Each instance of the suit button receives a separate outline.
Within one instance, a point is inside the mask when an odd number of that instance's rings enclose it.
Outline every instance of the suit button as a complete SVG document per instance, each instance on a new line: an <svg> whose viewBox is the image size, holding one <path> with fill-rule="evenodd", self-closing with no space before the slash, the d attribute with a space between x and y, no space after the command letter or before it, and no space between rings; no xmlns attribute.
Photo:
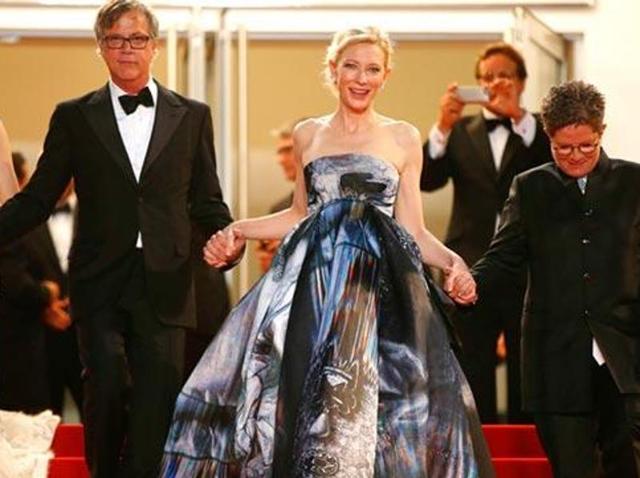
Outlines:
<svg viewBox="0 0 640 478"><path fill-rule="evenodd" d="M589 238L582 238L581 243L584 245L589 245L591 242Z"/></svg>

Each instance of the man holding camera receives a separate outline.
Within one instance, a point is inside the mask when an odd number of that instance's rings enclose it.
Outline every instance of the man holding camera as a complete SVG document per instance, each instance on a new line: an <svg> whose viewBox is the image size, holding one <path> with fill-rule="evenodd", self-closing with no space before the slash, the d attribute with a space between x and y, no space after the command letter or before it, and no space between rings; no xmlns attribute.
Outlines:
<svg viewBox="0 0 640 478"><path fill-rule="evenodd" d="M486 47L476 60L475 73L480 89L460 87L453 82L440 100L440 113L424 146L424 164L421 180L421 190L431 191L441 188L451 179L454 187L453 208L445 243L469 264L475 263L488 248L513 177L523 171L552 160L548 141L539 120L519 104L528 74L523 58L511 45L497 42ZM454 319L463 347L462 365L475 397L482 422L497 422L495 367L497 363L496 344L502 332L506 343L508 375L508 421L525 422L520 403L520 318L527 271L523 270L516 280L504 285L504 292L501 296L481 297L475 308L460 312ZM465 105L472 102L482 104L482 112L471 116L462 116Z"/></svg>

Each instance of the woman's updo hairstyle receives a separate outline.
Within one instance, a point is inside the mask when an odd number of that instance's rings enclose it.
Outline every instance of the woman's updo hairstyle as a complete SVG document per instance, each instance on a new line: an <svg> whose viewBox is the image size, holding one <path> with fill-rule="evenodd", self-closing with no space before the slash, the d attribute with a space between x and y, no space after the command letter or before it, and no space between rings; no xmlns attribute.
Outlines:
<svg viewBox="0 0 640 478"><path fill-rule="evenodd" d="M324 75L325 83L330 89L335 90L335 80L333 77L330 66L331 63L337 64L342 54L346 48L352 45L362 43L368 43L376 45L380 47L384 54L384 65L385 69L391 69L391 59L393 52L393 47L389 36L378 28L369 26L370 27L354 28L341 31L335 33L330 44L327 49L324 61Z"/></svg>

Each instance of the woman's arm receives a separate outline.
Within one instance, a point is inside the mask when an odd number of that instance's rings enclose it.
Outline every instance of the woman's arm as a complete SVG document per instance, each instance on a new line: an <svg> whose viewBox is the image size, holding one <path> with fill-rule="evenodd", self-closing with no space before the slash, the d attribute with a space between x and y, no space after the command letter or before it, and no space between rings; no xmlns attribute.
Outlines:
<svg viewBox="0 0 640 478"><path fill-rule="evenodd" d="M13 166L11 154L11 147L7 133L2 122L0 120L0 204L4 203L9 198L18 191L18 184Z"/></svg>
<svg viewBox="0 0 640 478"><path fill-rule="evenodd" d="M207 243L204 250L205 261L215 267L225 267L236 261L244 248L246 239L260 240L265 239L282 239L307 213L307 196L302 163L302 153L309 143L315 130L313 122L309 120L297 125L293 133L294 151L296 162L296 179L292 205L283 211L255 218L239 220L213 235Z"/></svg>
<svg viewBox="0 0 640 478"><path fill-rule="evenodd" d="M307 196L302 163L302 153L310 140L315 128L307 121L294 129L293 136L293 143L295 159L296 175L292 206L282 211L264 216L236 221L228 226L247 239L282 239L307 213Z"/></svg>
<svg viewBox="0 0 640 478"><path fill-rule="evenodd" d="M400 177L399 189L395 207L395 215L397 220L413 237L418 245L424 263L442 270L445 274L445 290L457 301L463 303L473 302L475 298L475 285L467 267L462 258L439 241L424 225L422 202L419 184L422 166L422 148L420 136L418 130L414 127L405 123L396 126L398 133L396 137L399 144L405 152L405 161Z"/></svg>

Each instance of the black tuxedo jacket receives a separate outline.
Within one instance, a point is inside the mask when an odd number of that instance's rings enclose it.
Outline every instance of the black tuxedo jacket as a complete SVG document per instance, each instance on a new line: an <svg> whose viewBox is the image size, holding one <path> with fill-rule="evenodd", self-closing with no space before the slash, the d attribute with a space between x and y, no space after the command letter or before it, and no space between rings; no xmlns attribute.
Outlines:
<svg viewBox="0 0 640 478"><path fill-rule="evenodd" d="M541 166L516 177L501 218L501 226L486 255L474 268L481 296L491 294L499 297L502 291L494 286L500 277L511 275L523 265L529 266L529 281L523 314L522 353L524 405L528 411L549 412L582 412L592 410L592 337L596 339L619 390L623 393L640 393L640 187L640 165L620 160L611 160L602 152L598 164L589 176L585 196L580 192L575 179L565 176L552 164Z"/></svg>
<svg viewBox="0 0 640 478"><path fill-rule="evenodd" d="M74 177L78 204L75 234L69 260L70 295L75 319L79 320L110 297L107 292L119 286L113 272L123 258L134 249L138 232L142 235L148 292L160 319L165 323L193 326L195 322L191 262L191 219L210 234L232 222L229 210L223 201L216 170L210 110L207 105L186 98L159 86L155 123L140 179L136 180L115 120L108 85L101 89L58 105L53 115L37 169L26 187L0 209L0 245L20 236L46 219L70 179Z"/></svg>
<svg viewBox="0 0 640 478"><path fill-rule="evenodd" d="M425 143L423 150L424 162L421 179L421 190L431 191L441 188L451 179L454 187L452 213L445 242L447 246L458 253L469 264L475 263L488 248L495 231L496 219L508 195L510 185L515 175L528 169L552 160L549 147L549 142L537 117L536 134L533 142L528 148L524 145L520 136L514 133L510 133L500 165L500 170L496 169L483 116L480 113L474 116L466 116L455 124L450 134L444 156L436 159L429 157L429 142Z"/></svg>

